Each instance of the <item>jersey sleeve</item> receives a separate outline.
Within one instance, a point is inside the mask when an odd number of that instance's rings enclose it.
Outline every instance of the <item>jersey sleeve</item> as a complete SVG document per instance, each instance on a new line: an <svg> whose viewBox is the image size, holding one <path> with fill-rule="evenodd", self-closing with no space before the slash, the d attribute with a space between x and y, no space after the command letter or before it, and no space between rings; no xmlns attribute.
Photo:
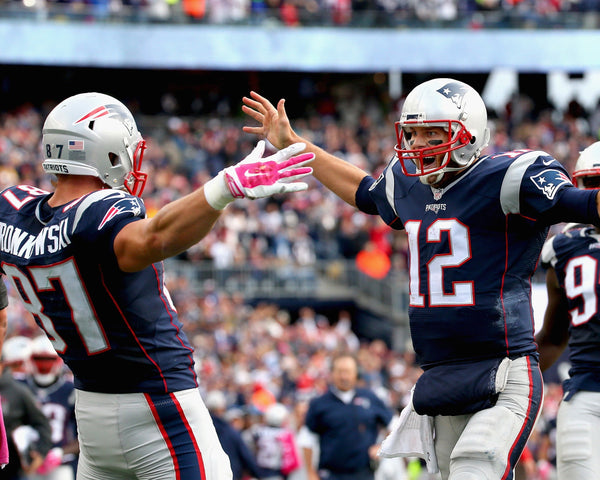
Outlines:
<svg viewBox="0 0 600 480"><path fill-rule="evenodd" d="M502 186L502 195L504 213L517 213L536 219L556 205L562 190L573 187L570 177L562 165L552 157L544 152L528 152L515 159L507 171ZM514 189L514 195L506 195Z"/></svg>
<svg viewBox="0 0 600 480"><path fill-rule="evenodd" d="M376 181L372 182L369 188L369 191L372 201L376 206L378 213L388 226L398 230L404 229L404 226L396 210L395 203L396 196L400 195L397 189L401 187L396 180L398 176L403 175L398 159L394 157L381 174Z"/></svg>
<svg viewBox="0 0 600 480"><path fill-rule="evenodd" d="M377 206L374 201L370 194L370 188L376 180L372 176L365 176L359 185L355 195L355 202L358 209L363 212L369 214L373 214L373 215L378 213Z"/></svg>
<svg viewBox="0 0 600 480"><path fill-rule="evenodd" d="M146 210L143 201L139 198L124 192L113 190L101 190L86 196L76 208L72 227L74 236L78 236L90 244L102 248L112 248L114 238L124 226L132 222L145 218Z"/></svg>
<svg viewBox="0 0 600 480"><path fill-rule="evenodd" d="M527 151L516 157L505 173L501 190L501 205L505 214L518 214L542 222L547 225L563 222L581 221L587 223L594 222L598 217L595 205L595 193L575 188L564 166L545 152L539 151Z"/></svg>

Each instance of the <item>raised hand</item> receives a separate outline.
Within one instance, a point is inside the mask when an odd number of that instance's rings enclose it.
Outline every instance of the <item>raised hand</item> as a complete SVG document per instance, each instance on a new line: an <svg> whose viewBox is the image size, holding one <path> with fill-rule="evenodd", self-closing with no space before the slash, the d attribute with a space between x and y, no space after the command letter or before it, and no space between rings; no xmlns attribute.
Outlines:
<svg viewBox="0 0 600 480"><path fill-rule="evenodd" d="M306 183L293 181L312 173L312 168L303 166L314 159L314 154L309 153L293 156L306 148L304 143L296 143L266 158L262 158L265 147L265 142L261 140L249 156L239 163L224 170L227 183L233 197L238 198L248 198L253 199L270 196L279 193L285 193L306 190L308 186Z"/></svg>
<svg viewBox="0 0 600 480"><path fill-rule="evenodd" d="M237 164L223 170L214 178L205 184L204 189L206 199L213 208L219 210L235 199L240 198L256 199L270 196L275 194L302 191L308 188L307 183L296 181L312 173L312 168L304 166L314 159L314 154L310 153L296 155L305 149L305 143L295 143L283 149L268 157L262 158L265 148L265 141L261 140L250 154L243 160Z"/></svg>
<svg viewBox="0 0 600 480"><path fill-rule="evenodd" d="M242 111L260 123L260 126L244 126L243 131L266 139L277 148L284 148L298 141L298 137L295 133L292 128L284 107L285 99L279 100L276 109L271 102L254 91L250 91L250 97L243 97L243 102Z"/></svg>

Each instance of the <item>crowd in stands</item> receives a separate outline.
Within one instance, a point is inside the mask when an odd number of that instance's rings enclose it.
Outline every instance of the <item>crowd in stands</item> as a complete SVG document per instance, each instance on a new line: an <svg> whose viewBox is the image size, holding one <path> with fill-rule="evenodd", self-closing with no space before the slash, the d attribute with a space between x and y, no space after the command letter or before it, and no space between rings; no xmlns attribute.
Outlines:
<svg viewBox="0 0 600 480"><path fill-rule="evenodd" d="M195 22L207 24L249 25L266 24L289 26L412 27L420 25L479 28L483 27L506 28L541 27L559 27L596 28L598 24L598 0L0 0L0 16L34 16L40 19L52 18L93 21L114 21Z"/></svg>
<svg viewBox="0 0 600 480"><path fill-rule="evenodd" d="M359 359L362 383L376 391L395 412L405 406L409 392L419 374L410 349L391 349L383 341L360 339L352 331L352 319L347 312L339 312L339 318L331 320L320 315L308 304L295 318L272 302L249 306L242 295L224 294L208 284L200 294L190 286L186 277L173 275L167 284L195 350L202 393L217 390L225 394L230 419L258 420L268 405L280 401L299 417L308 400L325 389L331 357L340 350L353 351ZM203 260L222 266L250 263L256 265L310 265L323 260L340 258L353 259L369 244L389 256L392 269L405 269L406 244L404 235L381 224L379 219L355 212L312 179L308 192L257 202L243 201L229 207L207 238L187 252L184 259L191 263ZM241 131L242 120L226 115L191 118L173 114L155 117L138 116L138 125L148 143L144 166L150 177L143 197L150 215L167 202L184 195L251 150L255 140ZM383 109L379 100L346 93L316 105L306 121L294 123L301 134L377 176L392 156L395 140L393 122L397 116L402 99L391 109ZM486 153L526 148L546 150L571 170L580 151L600 137L600 107L588 112L574 101L564 112L549 108L538 111L529 97L516 94L504 110L491 114L492 139ZM48 108L25 104L13 111L0 113L0 189L16 183L29 183L48 190L51 180L41 170L40 130ZM554 383L547 388L543 415L530 442L529 480L552 478L553 444L552 428L562 388ZM35 336L40 332L31 316L13 297L9 307L9 335Z"/></svg>
<svg viewBox="0 0 600 480"><path fill-rule="evenodd" d="M290 264L300 267L323 260L352 259L370 243L390 257L392 269L404 269L407 249L404 235L389 228L376 216L367 216L357 212L310 178L310 188L306 194L276 197L266 200L237 202L228 208L215 229L199 244L186 252L185 258L191 261L211 260L217 268L246 264L264 266ZM244 152L250 152L255 142L254 138L242 132L241 125L246 121L228 113L211 117L190 118L175 115L154 117L138 116L139 127L148 143L143 164L149 175L144 198L149 215L167 203L184 195L201 185L223 168L240 159ZM394 154L393 148L396 141L393 124L403 100L398 100L392 109L382 107L389 99L364 98L347 86L329 100L316 103L305 120L295 122L299 133L377 177ZM551 154L571 171L580 151L598 139L600 128L600 106L588 112L574 100L564 112L549 108L538 111L529 97L516 94L502 112L492 112L490 123L492 134L487 153L520 149L544 150ZM20 181L48 189L50 180L41 169L40 130L46 110L25 104L14 111L0 114L0 189Z"/></svg>

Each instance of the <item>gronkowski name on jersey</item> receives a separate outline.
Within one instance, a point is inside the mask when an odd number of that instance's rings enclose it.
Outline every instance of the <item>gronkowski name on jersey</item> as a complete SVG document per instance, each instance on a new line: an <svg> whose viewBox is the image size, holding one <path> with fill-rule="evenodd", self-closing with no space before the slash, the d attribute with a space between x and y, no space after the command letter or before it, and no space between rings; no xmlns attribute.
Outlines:
<svg viewBox="0 0 600 480"><path fill-rule="evenodd" d="M419 363L425 368L439 364L507 356L514 357L535 352L530 279L535 269L551 220L549 213L558 202L564 188L574 188L565 169L545 152L515 151L481 158L442 190L424 185L417 178L403 175L398 159L394 158L381 175L370 187L370 194L382 218L393 228L407 230L409 250L409 284L410 298L409 313L412 339Z"/></svg>
<svg viewBox="0 0 600 480"><path fill-rule="evenodd" d="M25 306L48 335L57 351L74 374L76 388L97 392L116 393L140 392L161 393L197 387L191 348L165 286L162 262L138 272L126 273L119 269L113 246L114 237L127 224L145 217L145 207L140 199L127 193L109 189L94 192L60 207L52 208L46 203L51 194L33 187L21 185L7 188L0 195L0 266L22 298Z"/></svg>

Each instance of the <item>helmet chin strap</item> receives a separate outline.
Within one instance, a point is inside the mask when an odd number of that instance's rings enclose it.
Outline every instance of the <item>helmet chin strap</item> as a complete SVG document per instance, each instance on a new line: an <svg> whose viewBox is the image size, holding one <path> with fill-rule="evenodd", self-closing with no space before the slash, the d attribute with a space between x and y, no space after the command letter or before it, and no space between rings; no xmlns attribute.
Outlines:
<svg viewBox="0 0 600 480"><path fill-rule="evenodd" d="M441 181L445 173L445 171L440 171L427 175L421 176L420 175L419 180L425 185L431 186Z"/></svg>
<svg viewBox="0 0 600 480"><path fill-rule="evenodd" d="M439 183L447 172L454 172L461 171L467 168L474 163L474 162L478 157L478 155L473 155L469 161L463 165L458 164L454 158L449 152L445 155L451 155L448 164L441 170L431 174L425 175L419 177L420 181L425 185L431 186ZM452 162L453 163L458 166L452 166Z"/></svg>

